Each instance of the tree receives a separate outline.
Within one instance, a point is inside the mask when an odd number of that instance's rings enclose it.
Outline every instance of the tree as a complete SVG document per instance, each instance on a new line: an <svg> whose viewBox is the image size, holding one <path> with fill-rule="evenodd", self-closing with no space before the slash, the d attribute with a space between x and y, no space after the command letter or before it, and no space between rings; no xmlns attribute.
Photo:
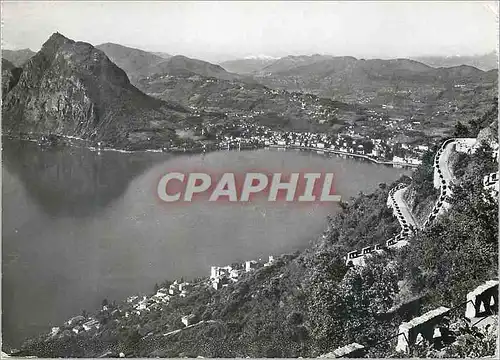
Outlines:
<svg viewBox="0 0 500 360"><path fill-rule="evenodd" d="M413 174L413 179L412 183L415 194L414 204L416 205L432 195L436 195L437 194L433 184L434 169L433 166L434 157L437 150L437 146L430 150L425 152L422 158L422 163Z"/></svg>
<svg viewBox="0 0 500 360"><path fill-rule="evenodd" d="M470 137L476 137L481 129L492 124L497 124L498 114L498 99L499 98L495 97L492 104L492 107L487 111L478 119L473 119L469 121L470 131ZM493 126L495 134L495 126Z"/></svg>
<svg viewBox="0 0 500 360"><path fill-rule="evenodd" d="M396 267L385 259L375 257L367 266L359 268L351 268L339 282L338 271L332 273L333 277L319 276L313 283L311 287L311 294L309 298L308 323L314 343L314 355L328 352L340 346L354 342L365 344L378 341L388 336L390 329L379 316L384 313L393 305L393 300L398 291ZM340 263L337 268L340 270Z"/></svg>

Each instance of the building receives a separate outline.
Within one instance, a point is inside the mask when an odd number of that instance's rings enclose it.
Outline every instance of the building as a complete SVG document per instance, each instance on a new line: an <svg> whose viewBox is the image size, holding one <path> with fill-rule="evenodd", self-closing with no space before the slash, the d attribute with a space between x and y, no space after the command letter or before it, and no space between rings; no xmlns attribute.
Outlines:
<svg viewBox="0 0 500 360"><path fill-rule="evenodd" d="M166 297L168 294L168 290L164 288L160 288L162 289L159 289L155 295L155 296L160 297Z"/></svg>
<svg viewBox="0 0 500 360"><path fill-rule="evenodd" d="M190 283L186 282L179 284L178 289L180 292L184 292L188 291L192 289L192 285Z"/></svg>
<svg viewBox="0 0 500 360"><path fill-rule="evenodd" d="M127 302L130 303L131 303L138 299L140 297L136 296L132 296L128 298L127 297Z"/></svg>
<svg viewBox="0 0 500 360"><path fill-rule="evenodd" d="M227 266L223 267L212 266L211 269L211 274L210 278L212 279L216 279L216 278L229 276L229 275L233 269L232 268L231 266Z"/></svg>
<svg viewBox="0 0 500 360"><path fill-rule="evenodd" d="M250 260L245 262L245 270L246 272L250 272L251 271L259 268L263 266L264 265L254 260Z"/></svg>
<svg viewBox="0 0 500 360"><path fill-rule="evenodd" d="M229 277L232 281L236 282L238 279L242 272L242 270L236 269L232 269L229 275Z"/></svg>
<svg viewBox="0 0 500 360"><path fill-rule="evenodd" d="M196 322L196 316L193 314L188 314L190 315L183 316L181 319L182 323L186 326L192 325L192 324Z"/></svg>
<svg viewBox="0 0 500 360"><path fill-rule="evenodd" d="M137 303L134 308L137 310L145 310L147 307L147 298L145 295L142 300Z"/></svg>
<svg viewBox="0 0 500 360"><path fill-rule="evenodd" d="M152 300L157 303L165 303L169 301L170 300L170 296L169 296L167 291L161 291L159 290L156 294L151 297L151 301Z"/></svg>
<svg viewBox="0 0 500 360"><path fill-rule="evenodd" d="M483 177L483 188L491 194L491 195L494 199L498 199L499 191L499 177L498 172L496 173L492 173Z"/></svg>
<svg viewBox="0 0 500 360"><path fill-rule="evenodd" d="M272 265L275 261L274 257L273 255L269 255L268 262L264 264L264 266L268 266Z"/></svg>
<svg viewBox="0 0 500 360"><path fill-rule="evenodd" d="M213 279L217 278L219 276L219 272L218 271L219 267L215 266L211 266L211 273L210 278Z"/></svg>
<svg viewBox="0 0 500 360"><path fill-rule="evenodd" d="M225 277L218 277L220 278L213 279L212 282L212 286L215 290L219 290L220 289L224 286L227 286L229 282L229 279Z"/></svg>
<svg viewBox="0 0 500 360"><path fill-rule="evenodd" d="M77 334L83 331L85 329L80 325L75 327L71 330L76 334Z"/></svg>
<svg viewBox="0 0 500 360"><path fill-rule="evenodd" d="M396 156L393 156L392 162L394 163L405 164L406 162L404 158Z"/></svg>
<svg viewBox="0 0 500 360"><path fill-rule="evenodd" d="M422 161L421 160L417 158L412 158L410 157L405 159L408 164L418 165L422 164Z"/></svg>
<svg viewBox="0 0 500 360"><path fill-rule="evenodd" d="M455 140L455 150L458 152L466 153L470 153L471 154L475 152L477 145L477 139L475 138L459 138Z"/></svg>
<svg viewBox="0 0 500 360"><path fill-rule="evenodd" d="M217 279L213 279L212 282L212 287L216 290L220 290L218 289L222 288L221 280L218 277Z"/></svg>
<svg viewBox="0 0 500 360"><path fill-rule="evenodd" d="M178 292L178 285L176 280L174 283L169 286L169 295L176 295Z"/></svg>
<svg viewBox="0 0 500 360"><path fill-rule="evenodd" d="M85 319L85 317L81 316L77 316L70 319L65 323L68 325L72 325L74 324L83 322Z"/></svg>
<svg viewBox="0 0 500 360"><path fill-rule="evenodd" d="M87 331L88 331L94 327L98 329L100 328L100 324L98 320L93 319L87 322L82 325L84 330Z"/></svg>

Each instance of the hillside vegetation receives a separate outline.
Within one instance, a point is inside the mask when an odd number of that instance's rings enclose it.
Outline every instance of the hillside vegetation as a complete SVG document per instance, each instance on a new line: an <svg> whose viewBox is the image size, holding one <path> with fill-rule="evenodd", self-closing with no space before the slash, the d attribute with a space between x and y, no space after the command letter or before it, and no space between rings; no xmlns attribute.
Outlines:
<svg viewBox="0 0 500 360"><path fill-rule="evenodd" d="M369 348L368 356L381 357L394 355L395 339L384 341L397 333L399 324L440 305L451 307L463 302L467 292L489 279L496 278L498 266L498 205L482 188L482 176L498 169L489 146L483 145L476 153L456 163L454 167L462 173L454 190L453 207L430 226L412 237L408 246L399 251L389 251L383 256L375 256L368 260L368 266L348 269L343 258L347 252L363 246L382 242L399 230L397 222L386 206L388 191L397 184L381 185L372 195L361 194L342 205L342 212L328 220L328 230L305 251L279 256L273 265L246 274L239 281L219 290L214 290L204 278L196 280L196 286L185 298L175 297L169 302L136 316L128 302L109 303L93 316L101 323L101 329L75 334L65 325L58 336L43 335L24 344L22 353L40 356L116 356L119 352L136 357L150 356L183 357L315 357L352 342L358 342ZM416 189L425 189L426 178L424 164L417 170L425 175L400 179ZM186 314L193 314L197 321L196 325L185 328L179 319ZM477 334L470 337L469 341L481 343ZM481 355L490 355L491 348L485 347ZM468 352L461 347L462 355L471 355L474 347ZM421 202L434 195L429 193Z"/></svg>

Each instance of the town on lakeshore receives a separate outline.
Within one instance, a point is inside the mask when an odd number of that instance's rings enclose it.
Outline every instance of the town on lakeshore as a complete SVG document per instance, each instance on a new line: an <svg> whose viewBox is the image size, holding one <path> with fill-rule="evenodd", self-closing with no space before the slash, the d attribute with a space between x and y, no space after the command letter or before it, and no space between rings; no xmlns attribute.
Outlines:
<svg viewBox="0 0 500 360"><path fill-rule="evenodd" d="M159 149L146 149L146 151L192 153L219 150L243 150L263 148L283 148L311 150L321 153L332 153L345 156L360 157L381 164L415 167L421 163L421 157L429 148L430 140L410 144L398 143L390 138L380 138L366 137L354 131L352 126L347 126L345 132L335 134L273 130L265 126L242 122L232 122L223 126L208 122L201 127L187 128L178 132L186 136L185 134L194 134L195 141L188 137L179 139L180 145L176 145ZM33 139L43 146L52 145L60 143L81 143L79 138L60 136L42 136L38 138L29 133L22 136L27 139ZM100 142L89 147L98 152L115 149L108 148L104 142ZM197 140L197 136L203 137L208 133L214 134L214 140ZM388 121L392 128L397 121ZM393 133L400 134L401 132L396 128ZM235 130L238 134L234 134Z"/></svg>
<svg viewBox="0 0 500 360"><path fill-rule="evenodd" d="M240 277L244 274L260 268L269 266L274 263L274 256L270 255L267 262L261 259L255 260L248 260L242 263L236 263L231 265L221 266L211 266L210 273L210 277L195 283L181 280L176 280L170 283L168 287L159 287L152 296L140 295L129 296L123 306L116 307L111 311L111 315L122 315L126 318L133 316L139 317L143 313L161 309L162 305L166 304L176 297L185 298L194 288L207 287L212 287L216 290L226 287L231 283L237 282ZM62 336L67 336L69 331L75 334L88 331L97 331L102 326L96 318L89 316L78 315L67 320L63 326L56 327L52 327L50 334L51 337ZM182 317L181 322L187 327L192 326L200 321L196 315L192 314L187 314ZM112 307L107 301L103 301L102 311L107 311ZM151 333L144 336L147 337L154 334Z"/></svg>

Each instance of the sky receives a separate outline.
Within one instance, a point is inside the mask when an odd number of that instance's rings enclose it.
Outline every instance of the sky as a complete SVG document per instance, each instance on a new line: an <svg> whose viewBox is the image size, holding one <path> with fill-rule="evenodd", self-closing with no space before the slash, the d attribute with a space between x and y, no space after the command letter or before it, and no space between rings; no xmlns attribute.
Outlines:
<svg viewBox="0 0 500 360"><path fill-rule="evenodd" d="M276 2L267 1L251 2L208 1L204 2L170 1L166 2L124 1L97 2L69 1L41 2L2 1L2 47L9 49L29 48L37 51L52 33L57 31L69 38L97 45L107 41L151 51L163 51L174 55L179 54L215 62L254 55L275 56L321 54L375 58L412 57L426 55L471 55L487 53L498 49L498 2L464 1L401 2L397 1L377 2L360 1Z"/></svg>

